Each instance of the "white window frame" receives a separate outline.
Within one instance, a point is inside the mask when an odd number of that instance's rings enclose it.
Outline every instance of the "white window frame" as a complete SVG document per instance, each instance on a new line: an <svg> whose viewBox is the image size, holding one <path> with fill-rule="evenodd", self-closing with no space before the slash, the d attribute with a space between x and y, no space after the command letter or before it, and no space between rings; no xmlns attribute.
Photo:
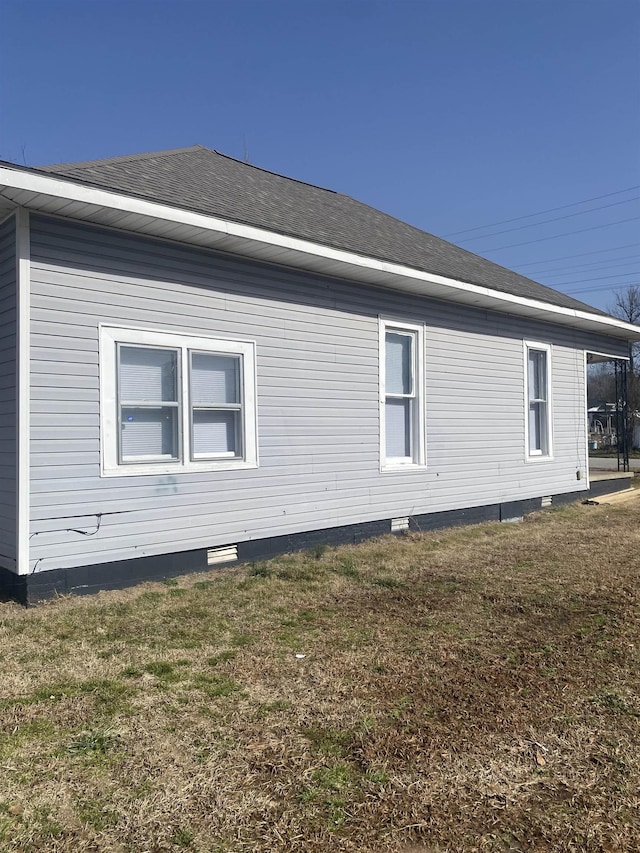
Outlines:
<svg viewBox="0 0 640 853"><path fill-rule="evenodd" d="M99 324L100 415L100 437L101 477L188 473L258 468L258 459L256 393L256 349L254 341L242 341L178 334L134 327L115 327ZM178 428L178 460L119 462L119 425L120 421L117 383L117 350L119 345L164 348L178 351L179 376L178 381L180 414ZM192 407L190 390L191 352L225 356L240 356L242 367L240 373L242 421L241 430L241 456L235 457L226 453L205 458L192 458Z"/></svg>
<svg viewBox="0 0 640 853"><path fill-rule="evenodd" d="M385 317L379 317L379 412L380 434L380 471L391 472L422 470L426 467L426 399L425 376L425 324L416 324ZM387 457L386 452L386 353L386 336L388 332L403 334L411 334L414 340L412 387L411 455L406 457Z"/></svg>
<svg viewBox="0 0 640 853"><path fill-rule="evenodd" d="M523 344L524 364L524 424L525 446L525 458L527 462L553 461L553 421L552 346L547 343L524 340ZM533 351L542 351L546 353L546 399L545 403L546 425L546 448L539 451L531 451L530 446L530 435L529 425L530 407L529 384L529 354Z"/></svg>

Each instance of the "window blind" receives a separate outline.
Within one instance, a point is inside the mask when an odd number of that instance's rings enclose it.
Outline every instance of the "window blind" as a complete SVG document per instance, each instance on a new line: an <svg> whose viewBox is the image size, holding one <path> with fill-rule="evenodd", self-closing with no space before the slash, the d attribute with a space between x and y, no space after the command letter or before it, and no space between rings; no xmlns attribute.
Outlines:
<svg viewBox="0 0 640 853"><path fill-rule="evenodd" d="M193 452L194 456L222 454L240 455L239 440L239 411L193 410Z"/></svg>
<svg viewBox="0 0 640 853"><path fill-rule="evenodd" d="M119 350L119 394L121 402L150 403L177 401L177 355L175 351L152 348L121 346Z"/></svg>
<svg viewBox="0 0 640 853"><path fill-rule="evenodd" d="M214 406L222 404L236 404L240 402L240 363L238 357L233 357L193 352L191 366L191 398L193 406Z"/></svg>
<svg viewBox="0 0 640 853"><path fill-rule="evenodd" d="M150 457L173 459L177 458L177 407L140 408L134 407L122 407L121 412L121 455L123 460Z"/></svg>

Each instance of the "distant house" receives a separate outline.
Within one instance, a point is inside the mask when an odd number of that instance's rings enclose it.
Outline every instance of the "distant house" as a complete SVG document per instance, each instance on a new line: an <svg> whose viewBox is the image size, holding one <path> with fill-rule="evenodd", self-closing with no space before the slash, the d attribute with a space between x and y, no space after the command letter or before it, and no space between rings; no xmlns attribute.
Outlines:
<svg viewBox="0 0 640 853"><path fill-rule="evenodd" d="M590 439L603 446L610 446L616 443L617 439L617 429L618 407L616 403L605 403L594 406L588 408L589 429Z"/></svg>
<svg viewBox="0 0 640 853"><path fill-rule="evenodd" d="M199 147L42 168L0 165L0 576L3 589L28 601L67 590L92 590L269 555L319 542L353 541L387 531L518 516L547 502L575 497L588 488L585 354L624 358L640 330L338 193L286 178Z"/></svg>
<svg viewBox="0 0 640 853"><path fill-rule="evenodd" d="M599 405L588 408L589 430L590 442L605 448L617 445L618 418L620 417L618 403L604 403ZM630 433L631 448L640 450L640 412L635 411L630 414L632 421Z"/></svg>

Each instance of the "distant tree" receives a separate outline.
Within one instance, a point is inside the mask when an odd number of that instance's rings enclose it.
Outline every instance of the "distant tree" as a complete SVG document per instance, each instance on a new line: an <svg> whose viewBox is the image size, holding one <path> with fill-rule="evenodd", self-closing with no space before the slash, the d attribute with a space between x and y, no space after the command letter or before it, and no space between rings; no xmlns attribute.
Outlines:
<svg viewBox="0 0 640 853"><path fill-rule="evenodd" d="M588 370L588 407L603 406L607 403L611 403L615 401L615 378L612 364L609 362L602 362L589 365Z"/></svg>
<svg viewBox="0 0 640 853"><path fill-rule="evenodd" d="M590 365L588 371L588 406L603 406L607 403L617 402L615 375L613 362L608 361ZM630 447L633 439L634 425L638 422L634 414L640 411L640 343L632 343L629 347L629 362L627 376L627 393L628 411L627 436ZM621 320L640 327L640 285L633 285L616 293L613 304L608 307L609 313Z"/></svg>
<svg viewBox="0 0 640 853"><path fill-rule="evenodd" d="M614 316L629 323L640 326L640 285L633 285L628 287L623 291L616 292L614 304L609 307L609 312ZM635 343L630 345L630 372L635 380L639 379L640 365L640 343Z"/></svg>
<svg viewBox="0 0 640 853"><path fill-rule="evenodd" d="M629 442L630 447L633 441L634 427L637 421L636 416L640 411L640 343L630 343L629 350L629 363L627 389L629 420L627 427ZM616 293L614 303L609 309L610 313L620 319L640 327L640 285L632 285L623 290Z"/></svg>

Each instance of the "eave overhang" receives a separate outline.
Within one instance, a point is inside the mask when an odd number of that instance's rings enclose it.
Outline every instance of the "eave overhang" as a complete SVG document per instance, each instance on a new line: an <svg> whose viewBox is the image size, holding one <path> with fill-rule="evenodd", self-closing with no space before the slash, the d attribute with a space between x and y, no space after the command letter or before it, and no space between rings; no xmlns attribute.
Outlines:
<svg viewBox="0 0 640 853"><path fill-rule="evenodd" d="M267 230L148 200L67 180L26 169L3 166L0 170L0 217L19 206L44 214L54 215L207 248L361 283L557 324L629 341L640 341L640 328L614 318L515 295L342 250Z"/></svg>

